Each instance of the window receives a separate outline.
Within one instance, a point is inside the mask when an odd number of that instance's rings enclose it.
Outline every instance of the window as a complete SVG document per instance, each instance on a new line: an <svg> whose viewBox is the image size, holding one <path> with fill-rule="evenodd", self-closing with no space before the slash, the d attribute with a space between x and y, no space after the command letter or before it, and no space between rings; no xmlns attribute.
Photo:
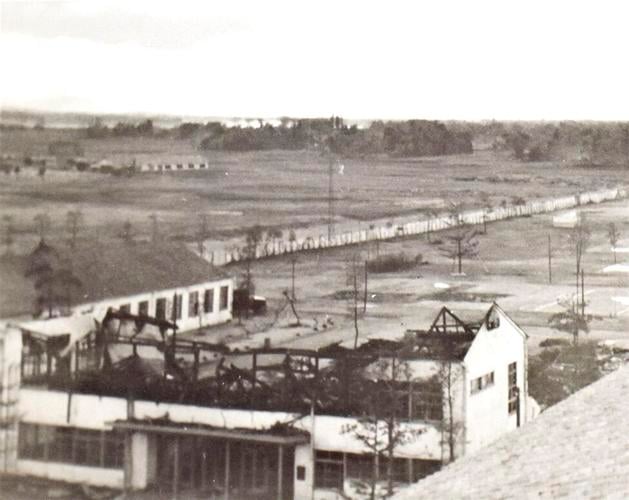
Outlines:
<svg viewBox="0 0 629 500"><path fill-rule="evenodd" d="M130 313L130 308L131 310L130 304L127 303L119 306L119 312L128 313Z"/></svg>
<svg viewBox="0 0 629 500"><path fill-rule="evenodd" d="M149 302L147 301L140 301L138 305L138 314L141 316L148 316L149 314Z"/></svg>
<svg viewBox="0 0 629 500"><path fill-rule="evenodd" d="M182 311L183 295L181 294L175 294L174 297L174 303L173 305L174 309L174 313L175 319L181 319L182 317Z"/></svg>
<svg viewBox="0 0 629 500"><path fill-rule="evenodd" d="M73 463L90 466L99 466L101 459L102 437L100 431L80 429L74 429L74 452Z"/></svg>
<svg viewBox="0 0 629 500"><path fill-rule="evenodd" d="M362 455L358 454L346 454L347 473L347 477L355 480L368 481L372 478L374 470L374 456L367 454Z"/></svg>
<svg viewBox="0 0 629 500"><path fill-rule="evenodd" d="M517 363L515 362L508 365L508 410L509 414L513 413L517 410L518 402L517 372Z"/></svg>
<svg viewBox="0 0 629 500"><path fill-rule="evenodd" d="M18 458L23 459L68 463L86 466L112 468L122 468L124 456L124 440L123 436L110 431L101 431L79 428L19 423L19 433Z"/></svg>
<svg viewBox="0 0 629 500"><path fill-rule="evenodd" d="M194 317L198 315L199 311L199 303L198 305L199 297L199 293L195 291L196 292L190 292L188 296L189 297L188 312L188 317Z"/></svg>
<svg viewBox="0 0 629 500"><path fill-rule="evenodd" d="M227 286L222 286L220 289L220 303L219 308L220 310L224 310L228 308L228 303L229 299L228 297L229 291L229 287Z"/></svg>
<svg viewBox="0 0 629 500"><path fill-rule="evenodd" d="M194 165L193 163L189 163L188 166L189 169L194 169Z"/></svg>
<svg viewBox="0 0 629 500"><path fill-rule="evenodd" d="M214 290L212 289L206 289L204 295L204 312L207 313L212 313L214 309Z"/></svg>
<svg viewBox="0 0 629 500"><path fill-rule="evenodd" d="M343 453L316 450L315 462L315 488L325 488L342 489L344 480L343 465Z"/></svg>
<svg viewBox="0 0 629 500"><path fill-rule="evenodd" d="M162 320L166 319L166 298L158 298L156 302L156 310L155 314L157 319L162 319Z"/></svg>
<svg viewBox="0 0 629 500"><path fill-rule="evenodd" d="M443 397L441 385L437 380L431 380L429 381L412 383L413 390L411 394L410 409L411 407L410 419L440 421L443 419Z"/></svg>
<svg viewBox="0 0 629 500"><path fill-rule="evenodd" d="M199 168L204 169L202 168L206 168L206 164L205 163L201 163L199 166Z"/></svg>
<svg viewBox="0 0 629 500"><path fill-rule="evenodd" d="M104 432L103 467L110 468L123 468L124 450L124 437L120 434L112 432Z"/></svg>
<svg viewBox="0 0 629 500"><path fill-rule="evenodd" d="M297 480L301 480L301 481L305 480L306 476L306 467L304 466L297 466L296 469L296 476Z"/></svg>
<svg viewBox="0 0 629 500"><path fill-rule="evenodd" d="M485 389L490 386L494 385L494 373L493 371L489 373L480 377L476 378L471 381L471 393L473 394Z"/></svg>
<svg viewBox="0 0 629 500"><path fill-rule="evenodd" d="M177 169L183 169L183 164L177 164Z"/></svg>

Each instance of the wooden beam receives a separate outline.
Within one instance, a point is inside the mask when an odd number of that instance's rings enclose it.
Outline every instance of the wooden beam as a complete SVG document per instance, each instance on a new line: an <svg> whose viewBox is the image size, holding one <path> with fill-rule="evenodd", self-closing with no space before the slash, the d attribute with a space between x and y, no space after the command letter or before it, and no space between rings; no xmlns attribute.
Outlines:
<svg viewBox="0 0 629 500"><path fill-rule="evenodd" d="M225 445L225 467L224 490L224 500L229 500L230 478L230 442L226 440Z"/></svg>
<svg viewBox="0 0 629 500"><path fill-rule="evenodd" d="M277 490L277 500L283 500L283 446L278 444L278 455Z"/></svg>
<svg viewBox="0 0 629 500"><path fill-rule="evenodd" d="M173 472L173 499L176 500L178 495L179 489L179 483L180 451L180 437L176 435L174 442Z"/></svg>

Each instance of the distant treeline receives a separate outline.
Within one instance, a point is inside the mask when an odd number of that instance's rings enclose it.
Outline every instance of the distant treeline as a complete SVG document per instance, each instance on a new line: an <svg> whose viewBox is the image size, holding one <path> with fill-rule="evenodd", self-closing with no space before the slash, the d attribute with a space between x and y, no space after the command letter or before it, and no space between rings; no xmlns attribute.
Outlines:
<svg viewBox="0 0 629 500"><path fill-rule="evenodd" d="M593 165L604 164L629 164L629 122L577 122L573 121L557 122L503 122L494 121L482 123L460 122L448 123L449 128L472 135L475 145L499 151L508 151L517 159L528 162L545 161L567 161Z"/></svg>
<svg viewBox="0 0 629 500"><path fill-rule="evenodd" d="M355 125L347 126L339 116L328 119L316 119L296 120L277 126L266 124L258 128L227 128L214 124L211 128L205 127L206 135L201 142L201 148L211 150L245 151L279 149L308 149L317 148L339 154L353 156L385 154L399 157L472 153L472 137L466 132L452 132L442 123L434 121L416 120L401 122L373 122L368 128L362 129Z"/></svg>
<svg viewBox="0 0 629 500"><path fill-rule="evenodd" d="M167 130L154 128L150 119L136 125L121 122L110 128L97 122L85 130L88 138L123 137L167 135L183 139L196 139L202 150L244 151L317 149L343 155L355 156L384 154L402 157L472 153L472 136L464 131L451 131L445 124L436 121L416 120L401 122L374 122L367 128L361 129L355 125L347 126L341 117L335 116L328 119L283 119L277 125L261 122L258 127L228 127L219 122L197 123L184 123L175 129Z"/></svg>
<svg viewBox="0 0 629 500"><path fill-rule="evenodd" d="M490 149L510 152L515 159L527 162L546 161L567 161L588 164L626 164L629 160L629 122L501 122L497 121L479 122L445 122L418 120L387 122L375 121L365 128L346 124L341 117L335 116L327 119L299 119L283 118L271 124L260 120L257 127L227 126L220 122L196 123L187 122L171 129L156 128L150 119L135 124L120 122L110 128L96 121L85 130L89 138L150 136L192 140L201 150L246 151L275 150L316 150L348 156L385 155L396 157L429 156L469 153L474 149Z"/></svg>

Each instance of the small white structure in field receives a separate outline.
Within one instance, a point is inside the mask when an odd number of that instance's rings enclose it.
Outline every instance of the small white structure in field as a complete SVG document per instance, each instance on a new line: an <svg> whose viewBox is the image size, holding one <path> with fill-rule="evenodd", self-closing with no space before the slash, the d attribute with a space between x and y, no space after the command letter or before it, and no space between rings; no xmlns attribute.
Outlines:
<svg viewBox="0 0 629 500"><path fill-rule="evenodd" d="M553 227L560 228L573 228L579 223L580 217L576 210L571 210L573 211L563 212L554 216L553 217Z"/></svg>

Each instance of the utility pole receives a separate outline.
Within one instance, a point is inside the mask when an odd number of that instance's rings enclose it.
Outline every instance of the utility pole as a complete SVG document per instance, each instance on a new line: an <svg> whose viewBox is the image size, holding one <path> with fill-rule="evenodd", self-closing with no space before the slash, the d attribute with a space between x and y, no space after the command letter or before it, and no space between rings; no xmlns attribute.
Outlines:
<svg viewBox="0 0 629 500"><path fill-rule="evenodd" d="M582 267L581 272L581 314L582 318L585 318L585 306L584 285L584 271Z"/></svg>
<svg viewBox="0 0 629 500"><path fill-rule="evenodd" d="M328 167L328 241L330 241L334 233L334 208L333 201L334 191L333 186L334 166L334 162L330 156Z"/></svg>
<svg viewBox="0 0 629 500"><path fill-rule="evenodd" d="M548 234L548 274L549 284L552 284L552 253L551 240L551 236L552 235Z"/></svg>
<svg viewBox="0 0 629 500"><path fill-rule="evenodd" d="M295 267L297 259L297 257L293 254L291 257L291 264L292 268L291 279L291 295L293 302L295 299Z"/></svg>
<svg viewBox="0 0 629 500"><path fill-rule="evenodd" d="M367 304L368 288L368 261L365 261L364 266L364 298L363 309L363 313L366 313Z"/></svg>

